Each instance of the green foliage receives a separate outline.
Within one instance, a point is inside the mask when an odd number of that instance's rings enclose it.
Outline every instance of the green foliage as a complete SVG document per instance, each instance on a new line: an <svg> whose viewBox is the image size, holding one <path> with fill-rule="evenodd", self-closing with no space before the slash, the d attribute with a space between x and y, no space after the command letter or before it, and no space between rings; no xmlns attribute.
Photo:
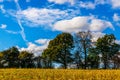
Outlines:
<svg viewBox="0 0 120 80"><path fill-rule="evenodd" d="M5 64L8 64L8 67L11 67L9 68L14 67L18 67L19 62L18 64L18 58L19 52L17 48L15 47L11 47L13 48L9 48L8 50L5 50L1 52L3 55L3 59ZM3 63L3 65L4 65L4 64Z"/></svg>
<svg viewBox="0 0 120 80"><path fill-rule="evenodd" d="M87 59L88 65L90 68L97 69L99 66L99 58L100 60L98 50L95 48L90 48L88 54Z"/></svg>
<svg viewBox="0 0 120 80"><path fill-rule="evenodd" d="M115 43L116 38L115 37L113 34L107 35L107 34L103 37L98 39L96 44L96 48L101 52L98 53L101 53L103 62L104 62L104 67L105 69L109 67L109 63L108 65L109 62L108 62L114 54L116 54L119 50L120 46L119 45Z"/></svg>
<svg viewBox="0 0 120 80"><path fill-rule="evenodd" d="M33 60L34 56L33 53L30 53L26 51L22 51L18 57L20 61L20 66L23 68L29 68L34 67Z"/></svg>
<svg viewBox="0 0 120 80"><path fill-rule="evenodd" d="M61 33L63 34L59 34L55 39L51 40L49 44L47 49L45 50L44 51L42 55L44 55L42 56L48 59L48 61L55 61L55 62L63 64L64 68L67 68L67 64L71 62L72 60L72 55L70 50L73 48L73 38L71 34L67 33Z"/></svg>

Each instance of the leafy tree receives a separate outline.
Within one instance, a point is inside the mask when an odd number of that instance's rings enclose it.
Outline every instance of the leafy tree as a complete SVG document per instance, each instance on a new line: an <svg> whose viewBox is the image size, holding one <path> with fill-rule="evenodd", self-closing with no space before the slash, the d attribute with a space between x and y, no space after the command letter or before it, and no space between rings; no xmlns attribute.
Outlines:
<svg viewBox="0 0 120 80"><path fill-rule="evenodd" d="M21 51L23 52L20 52L19 58L20 62L20 66L23 68L30 68L34 67L34 62L33 61L34 57L33 53L30 53L26 51Z"/></svg>
<svg viewBox="0 0 120 80"><path fill-rule="evenodd" d="M77 69L79 69L81 65L82 68L83 63L82 62L80 53L77 51L78 52L74 53L74 60L77 67Z"/></svg>
<svg viewBox="0 0 120 80"><path fill-rule="evenodd" d="M104 69L109 68L109 64L108 64L110 59L111 59L113 55L117 53L119 49L119 45L115 43L116 38L115 37L113 34L107 35L107 34L103 37L98 39L96 44L97 50L98 48L100 52L98 53L101 53L103 62L104 64L104 68L106 68Z"/></svg>
<svg viewBox="0 0 120 80"><path fill-rule="evenodd" d="M10 48L7 50L2 51L3 55L3 57L4 63L8 63L8 67L13 68L14 67L18 67L19 61L18 60L19 50L15 47L11 47L13 48Z"/></svg>
<svg viewBox="0 0 120 80"><path fill-rule="evenodd" d="M84 67L86 70L87 66L87 58L88 50L91 46L91 39L92 35L91 35L90 31L86 31L88 32L81 32L77 33L77 35L81 49L83 49L80 51L84 54L81 55L84 55Z"/></svg>
<svg viewBox="0 0 120 80"><path fill-rule="evenodd" d="M0 68L2 68L4 63L3 58L3 54L4 53L0 52Z"/></svg>
<svg viewBox="0 0 120 80"><path fill-rule="evenodd" d="M49 42L48 48L44 51L42 55L44 55L44 57L48 60L46 61L50 61L50 65L52 60L58 63L60 63L64 66L65 70L67 68L67 64L71 62L72 62L73 58L72 60L72 55L70 50L73 48L73 38L71 34L67 33L64 33L60 34L54 39Z"/></svg>
<svg viewBox="0 0 120 80"><path fill-rule="evenodd" d="M114 67L112 68L116 69L119 69L120 67L120 52L116 52L118 53L116 54L112 57L113 64L114 62Z"/></svg>
<svg viewBox="0 0 120 80"><path fill-rule="evenodd" d="M43 60L42 56L36 56L34 59L34 60L36 63L36 68L42 68L43 67L42 64L43 66L42 62Z"/></svg>
<svg viewBox="0 0 120 80"><path fill-rule="evenodd" d="M87 60L88 64L90 67L91 68L95 69L99 68L99 54L97 49L95 48L90 48L88 53Z"/></svg>
<svg viewBox="0 0 120 80"><path fill-rule="evenodd" d="M52 68L53 66L52 62L55 58L56 55L55 52L54 53L55 49L53 48L54 47L45 49L43 53L42 54L44 64L44 68ZM54 50L54 51L53 51L53 50Z"/></svg>

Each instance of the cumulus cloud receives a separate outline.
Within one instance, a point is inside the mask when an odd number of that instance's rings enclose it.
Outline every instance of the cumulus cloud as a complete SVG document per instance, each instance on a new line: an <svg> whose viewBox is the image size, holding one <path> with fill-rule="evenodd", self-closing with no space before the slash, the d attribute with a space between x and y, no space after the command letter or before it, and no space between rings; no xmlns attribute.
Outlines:
<svg viewBox="0 0 120 80"><path fill-rule="evenodd" d="M94 9L96 6L96 4L91 2L82 2L81 0L80 5L80 7L88 9Z"/></svg>
<svg viewBox="0 0 120 80"><path fill-rule="evenodd" d="M95 3L96 5L103 4L101 5L108 4L110 3L110 0L95 0Z"/></svg>
<svg viewBox="0 0 120 80"><path fill-rule="evenodd" d="M98 38L100 38L104 36L105 34L106 33L98 32L92 32L92 42L96 42Z"/></svg>
<svg viewBox="0 0 120 80"><path fill-rule="evenodd" d="M41 45L45 44L48 44L50 40L51 39L41 39L34 41L39 44L43 44Z"/></svg>
<svg viewBox="0 0 120 80"><path fill-rule="evenodd" d="M120 26L120 16L116 13L114 13L113 17L113 21L115 21L115 24L118 26Z"/></svg>
<svg viewBox="0 0 120 80"><path fill-rule="evenodd" d="M120 21L120 17L116 12L113 17L113 20L117 22L118 21Z"/></svg>
<svg viewBox="0 0 120 80"><path fill-rule="evenodd" d="M3 2L3 0L0 0L0 2Z"/></svg>
<svg viewBox="0 0 120 80"><path fill-rule="evenodd" d="M67 18L65 17L68 16L68 12L63 10L62 12L60 9L54 9L40 8L42 9L36 8L28 8L28 9L20 11L18 11L16 15L19 16L19 17L22 21L23 22L32 27L33 26L34 27L40 25L47 25L45 24L50 25L53 23L57 20L59 20L63 18Z"/></svg>
<svg viewBox="0 0 120 80"><path fill-rule="evenodd" d="M120 1L118 0L111 0L112 7L115 8L120 8Z"/></svg>
<svg viewBox="0 0 120 80"><path fill-rule="evenodd" d="M115 42L120 45L120 40L116 40Z"/></svg>
<svg viewBox="0 0 120 80"><path fill-rule="evenodd" d="M41 39L34 41L39 44L40 44L42 45L38 45L34 43L30 42L28 43L28 47L26 48L21 48L20 51L26 51L34 53L35 57L36 56L42 55L40 54L42 53L44 49L46 49L49 43L50 39Z"/></svg>
<svg viewBox="0 0 120 80"><path fill-rule="evenodd" d="M53 26L53 30L56 30L66 32L71 32L86 31L88 30L93 31L99 31L97 32L102 31L109 27L110 29L111 27L114 31L114 29L111 23L111 22L99 19L97 19L91 16L78 16L80 17L75 17L69 20L63 20L56 22Z"/></svg>
<svg viewBox="0 0 120 80"><path fill-rule="evenodd" d="M60 4L69 3L73 5L75 2L75 0L48 0L49 2L53 2L57 4Z"/></svg>
<svg viewBox="0 0 120 80"><path fill-rule="evenodd" d="M6 29L7 25L5 24L1 24L0 28L2 29Z"/></svg>

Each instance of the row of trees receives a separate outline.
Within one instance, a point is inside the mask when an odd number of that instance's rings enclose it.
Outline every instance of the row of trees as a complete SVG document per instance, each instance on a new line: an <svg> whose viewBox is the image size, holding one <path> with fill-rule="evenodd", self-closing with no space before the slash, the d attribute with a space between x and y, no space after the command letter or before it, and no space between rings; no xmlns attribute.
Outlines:
<svg viewBox="0 0 120 80"><path fill-rule="evenodd" d="M62 67L66 69L67 67L78 68L78 69L80 68L84 69L89 68L105 68L103 69L112 68L120 68L120 54L119 49L120 51L120 45L115 42L116 40L115 36L112 34L107 34L100 38L95 42L92 42L92 37L93 39L91 32L87 31L88 32L80 32L76 34L73 37L71 34L67 33L63 33L57 36L55 39L51 40L49 44L47 50L46 48L42 54L42 55L46 61L46 67L49 68L47 67L51 68L53 63L57 63L61 64Z"/></svg>
<svg viewBox="0 0 120 80"><path fill-rule="evenodd" d="M120 68L120 51L119 53L120 45L114 42L116 41L115 36L112 34L107 35L107 34L100 38L95 42L92 42L92 37L91 32L87 31L89 32L80 32L76 34L73 37L71 34L67 33L62 33L56 36L56 38L50 41L48 46L43 52L41 56L39 56L35 57L34 54L26 51L21 51L21 52L15 47L10 48L1 52L0 53L0 66L1 68L5 67L14 68L52 68L56 67L53 65L59 65L59 68L80 68L84 69L91 68L95 69L100 68L105 68L103 69L112 68Z"/></svg>

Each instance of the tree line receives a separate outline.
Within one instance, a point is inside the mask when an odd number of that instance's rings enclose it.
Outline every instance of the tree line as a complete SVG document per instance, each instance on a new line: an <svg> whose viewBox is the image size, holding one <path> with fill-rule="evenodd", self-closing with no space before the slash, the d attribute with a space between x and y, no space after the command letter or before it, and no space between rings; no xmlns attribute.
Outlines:
<svg viewBox="0 0 120 80"><path fill-rule="evenodd" d="M90 31L85 31L87 32L79 32L75 34L74 35L74 36L69 33L62 33L58 35L52 40L49 43L48 47L43 51L41 56L34 56L34 53L31 53L27 51L19 51L18 48L14 47L8 49L0 52L0 67L3 68L55 68L57 64L58 68L62 68L67 69L67 68L86 69L98 69L102 68L107 69L111 68L116 69L120 68L120 54L119 49L120 51L120 45L116 43L116 39L114 35L112 34L106 34L102 37L98 38L97 41L92 42L93 37Z"/></svg>

